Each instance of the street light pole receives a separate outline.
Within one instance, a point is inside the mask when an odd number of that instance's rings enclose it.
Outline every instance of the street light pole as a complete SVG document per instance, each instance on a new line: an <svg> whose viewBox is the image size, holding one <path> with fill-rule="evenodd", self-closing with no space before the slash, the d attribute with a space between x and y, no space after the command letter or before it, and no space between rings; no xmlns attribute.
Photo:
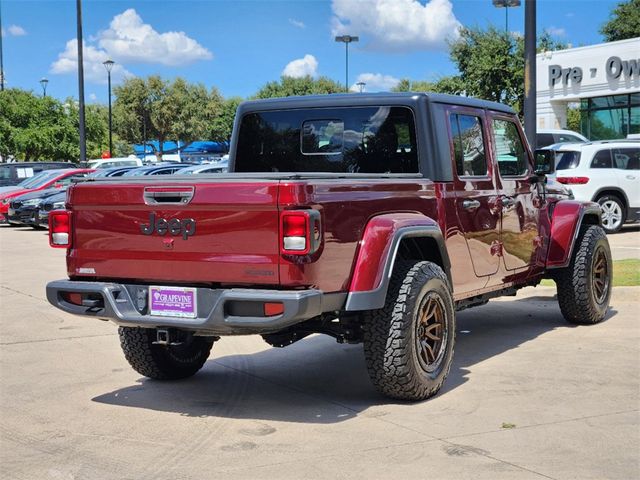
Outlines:
<svg viewBox="0 0 640 480"><path fill-rule="evenodd" d="M43 98L46 98L46 90L48 82L49 82L47 78L43 77L39 82L42 87L43 91Z"/></svg>
<svg viewBox="0 0 640 480"><path fill-rule="evenodd" d="M508 13L509 7L517 7L521 5L521 0L492 0L493 5L498 8L505 8L505 32L508 33Z"/></svg>
<svg viewBox="0 0 640 480"><path fill-rule="evenodd" d="M4 79L3 57L3 43L1 31L2 29L1 2L0 4L0 91L4 91L5 77Z"/></svg>
<svg viewBox="0 0 640 480"><path fill-rule="evenodd" d="M362 93L363 93L366 83L361 81L362 82L357 82L356 84L359 88L359 92Z"/></svg>
<svg viewBox="0 0 640 480"><path fill-rule="evenodd" d="M79 136L80 162L86 162L86 141L85 118L84 84L83 55L82 15L81 0L76 0L77 33L78 73L79 97Z"/></svg>
<svg viewBox="0 0 640 480"><path fill-rule="evenodd" d="M111 85L111 71L115 62L109 59L102 63L107 70L108 76L108 114L109 136L109 156L111 159L113 150L112 137L112 108Z"/></svg>
<svg viewBox="0 0 640 480"><path fill-rule="evenodd" d="M347 93L349 91L348 74L348 59L349 43L356 42L360 41L358 36L344 35L341 36L336 36L334 41L345 43L345 89Z"/></svg>
<svg viewBox="0 0 640 480"><path fill-rule="evenodd" d="M536 146L536 118L537 114L536 109L536 38L536 0L525 0L525 35L524 44L525 58L524 81L524 121L525 133L531 146Z"/></svg>

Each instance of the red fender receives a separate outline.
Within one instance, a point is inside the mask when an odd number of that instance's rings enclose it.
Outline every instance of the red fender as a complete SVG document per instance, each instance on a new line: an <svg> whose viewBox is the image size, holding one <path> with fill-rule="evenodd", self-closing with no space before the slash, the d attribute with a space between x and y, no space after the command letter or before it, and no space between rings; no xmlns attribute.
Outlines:
<svg viewBox="0 0 640 480"><path fill-rule="evenodd" d="M601 210L599 204L592 202L582 202L571 200L563 200L556 203L552 215L549 247L546 264L549 269L566 267L569 264L576 239L585 216L592 218L593 220L586 222L601 225Z"/></svg>
<svg viewBox="0 0 640 480"><path fill-rule="evenodd" d="M376 216L368 222L359 245L356 261L353 270L346 307L347 310L361 310L375 308L381 308L384 304L387 288L393 268L398 247L403 238L416 237L429 237L434 239L437 243L444 263L443 267L448 276L450 269L450 264L440 227L436 221L423 215L415 213L396 213Z"/></svg>

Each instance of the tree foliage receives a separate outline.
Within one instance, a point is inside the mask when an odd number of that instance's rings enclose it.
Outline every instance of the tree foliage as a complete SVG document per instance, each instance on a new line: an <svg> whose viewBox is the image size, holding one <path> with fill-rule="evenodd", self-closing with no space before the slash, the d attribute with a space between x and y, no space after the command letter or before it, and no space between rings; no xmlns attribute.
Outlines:
<svg viewBox="0 0 640 480"><path fill-rule="evenodd" d="M519 112L523 111L524 91L524 39L520 36L515 36L490 26L486 31L479 28L463 28L460 32L460 37L449 45L451 59L458 69L458 75L445 76L433 82L415 81L404 79L392 90L397 91L430 91L440 93L461 94L508 104ZM554 39L546 30L538 38L538 52L566 48L565 44Z"/></svg>
<svg viewBox="0 0 640 480"><path fill-rule="evenodd" d="M208 138L211 140L220 142L229 140L232 132L236 111L239 105L243 100L239 97L232 97L223 101L219 113L215 117L210 127L210 132Z"/></svg>
<svg viewBox="0 0 640 480"><path fill-rule="evenodd" d="M606 41L614 41L627 39L631 38L640 37L640 0L629 0L619 2L612 12L607 22L602 25L600 32L605 38Z"/></svg>
<svg viewBox="0 0 640 480"><path fill-rule="evenodd" d="M159 141L161 156L163 143L169 140L179 140L187 143L198 139L207 138L213 119L221 112L223 100L216 88L209 92L202 84L190 84L180 77L171 82L158 76L151 76L146 78L130 78L114 89L116 97L114 104L114 128L119 135L129 143L140 143L149 139L155 139Z"/></svg>
<svg viewBox="0 0 640 480"><path fill-rule="evenodd" d="M36 96L31 92L15 88L0 92L0 154L3 158L14 157L19 160L29 161L46 160L79 160L79 115L77 103L72 98L62 102L52 97ZM88 105L85 111L87 154L89 158L99 157L101 153L108 145L108 127L106 109L98 105Z"/></svg>
<svg viewBox="0 0 640 480"><path fill-rule="evenodd" d="M268 83L259 90L254 97L258 99L293 96L299 96L317 94L327 94L344 92L344 86L326 77L320 77L317 79L308 76L297 78L284 76L278 81L273 81Z"/></svg>

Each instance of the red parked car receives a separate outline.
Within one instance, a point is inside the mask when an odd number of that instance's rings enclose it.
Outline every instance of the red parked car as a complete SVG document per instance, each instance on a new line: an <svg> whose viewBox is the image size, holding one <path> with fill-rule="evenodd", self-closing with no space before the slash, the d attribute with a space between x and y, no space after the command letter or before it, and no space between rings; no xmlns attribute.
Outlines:
<svg viewBox="0 0 640 480"><path fill-rule="evenodd" d="M31 192L51 188L60 188L70 185L74 179L83 178L88 174L94 171L93 169L56 169L54 170L46 170L34 176L18 185L19 188L7 187L12 189L4 192L0 191L0 224L7 224L7 213L11 199L20 195Z"/></svg>
<svg viewBox="0 0 640 480"><path fill-rule="evenodd" d="M126 359L139 374L165 381L194 375L205 363L213 344L228 335L258 334L273 347L285 347L315 332L330 335L342 343L363 343L366 362L373 385L383 394L403 400L422 400L438 392L451 366L456 333L455 312L539 283L544 277L556 280L560 310L568 322L591 325L606 318L612 286L612 259L597 203L573 201L562 184L547 184L544 175L552 170L549 162L536 164L515 112L505 105L449 95L407 93L308 96L247 102L239 106L231 144L229 174L144 176L95 179L69 187L67 209L50 212L50 244L67 249L67 279L48 283L47 300L65 312L115 322Z"/></svg>

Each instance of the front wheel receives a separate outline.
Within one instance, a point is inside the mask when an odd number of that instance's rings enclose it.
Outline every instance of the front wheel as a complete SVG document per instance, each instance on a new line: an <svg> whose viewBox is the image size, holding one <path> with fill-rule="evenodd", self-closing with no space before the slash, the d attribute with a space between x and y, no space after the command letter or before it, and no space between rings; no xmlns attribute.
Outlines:
<svg viewBox="0 0 640 480"><path fill-rule="evenodd" d="M197 337L188 332L180 332L180 343L175 345L166 345L154 343L157 339L157 330L152 328L120 327L119 332L121 346L127 360L133 369L142 375L153 379L164 380L172 380L190 377L200 370L209 356L213 341L207 337Z"/></svg>
<svg viewBox="0 0 640 480"><path fill-rule="evenodd" d="M588 225L582 228L574 246L574 250L570 264L555 275L559 306L564 317L568 322L576 324L594 324L603 320L608 309L612 287L613 267L609 244L604 231L599 225Z"/></svg>
<svg viewBox="0 0 640 480"><path fill-rule="evenodd" d="M452 362L455 336L455 315L452 296L447 277L441 268L435 263L422 261L418 262L403 262L396 266L390 283L385 305L382 309L365 312L363 319L364 349L366 362L370 377L377 390L389 397L404 400L423 400L436 394L441 387L449 371Z"/></svg>

